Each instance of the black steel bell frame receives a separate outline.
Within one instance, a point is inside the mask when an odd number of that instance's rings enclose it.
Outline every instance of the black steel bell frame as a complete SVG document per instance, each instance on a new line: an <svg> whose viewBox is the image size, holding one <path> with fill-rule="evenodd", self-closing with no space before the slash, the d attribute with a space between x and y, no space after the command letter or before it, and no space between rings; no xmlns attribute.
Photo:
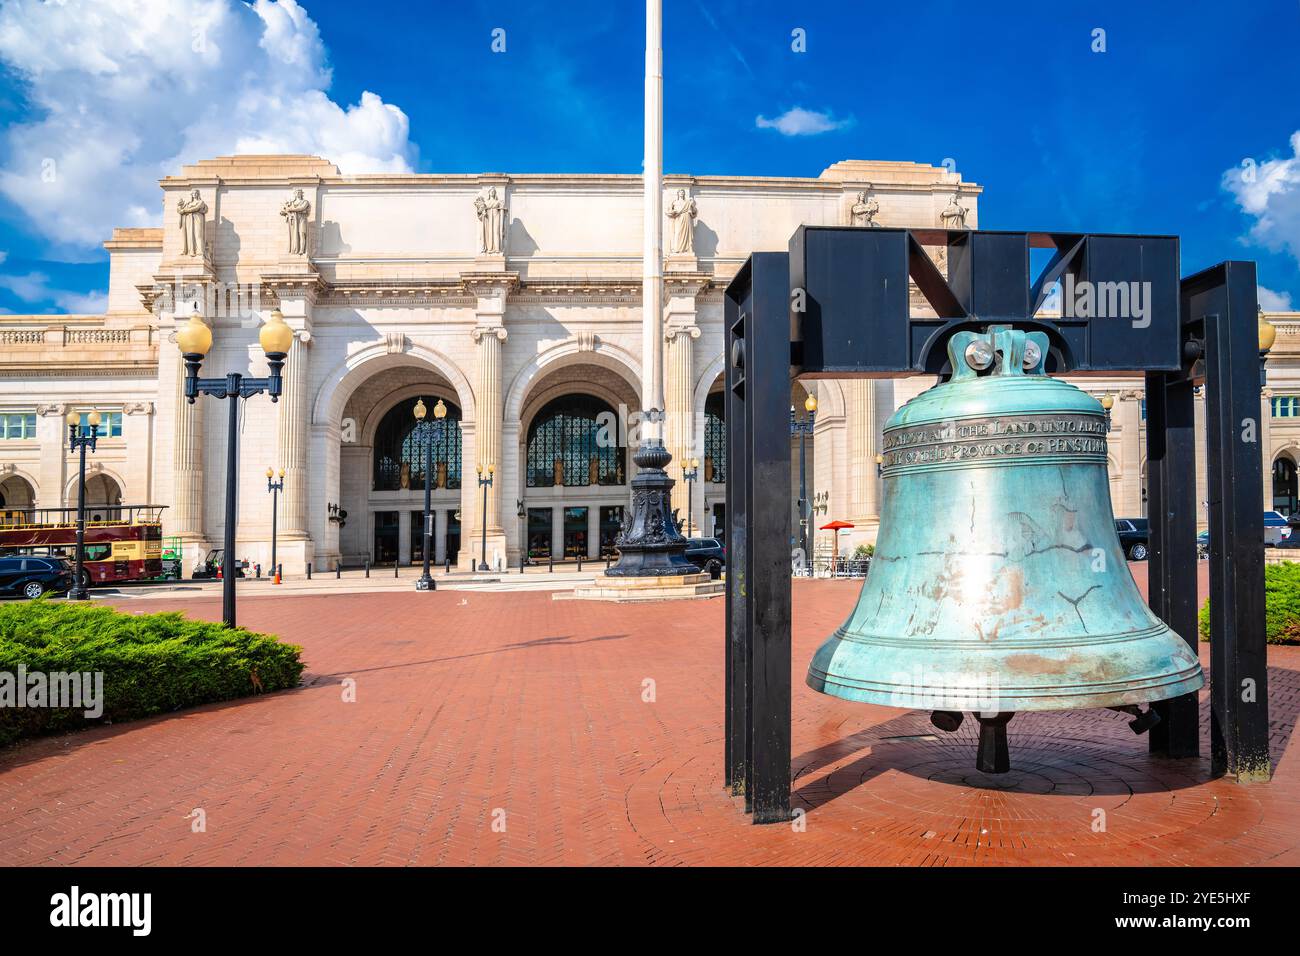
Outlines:
<svg viewBox="0 0 1300 956"><path fill-rule="evenodd" d="M801 226L785 251L752 254L726 290L727 532L725 782L758 824L790 820L791 757L791 579L788 520L792 456L786 429L771 426L787 419L791 378L884 378L946 373L946 342L955 331L997 323L1047 332L1052 343L1049 373L1145 374L1150 528L1149 604L1156 615L1193 645L1197 639L1194 386L1205 386L1209 499L1211 615L1211 771L1245 780L1266 779L1270 771L1264 615L1260 380L1255 264L1229 261L1180 280L1179 239L1165 236ZM1126 317L1036 316L1055 281L1139 284L1147 306L1138 322ZM1149 734L1150 752L1170 757L1199 756L1199 708L1195 694L1152 705L1163 719ZM911 316L909 278L937 316ZM1030 272L1030 248L1055 250L1036 281ZM950 275L946 280L924 248L946 247Z"/></svg>

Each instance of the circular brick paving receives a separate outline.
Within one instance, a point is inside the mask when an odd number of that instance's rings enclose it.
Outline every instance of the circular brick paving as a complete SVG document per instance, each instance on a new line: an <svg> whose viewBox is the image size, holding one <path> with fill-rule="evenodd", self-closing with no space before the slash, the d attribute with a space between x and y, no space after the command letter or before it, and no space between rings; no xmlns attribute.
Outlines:
<svg viewBox="0 0 1300 956"><path fill-rule="evenodd" d="M1261 862L1268 857L1252 845L1234 846L1260 822L1262 810L1251 789L1210 778L1208 760L1172 761L1147 756L1145 738L1134 737L1119 716L1104 711L1017 715L1009 728L1013 769L1007 774L984 774L974 767L977 728L969 719L957 733L947 734L930 727L927 714L862 707L878 724L795 756L792 799L797 815L791 825L759 828L788 831L789 838L773 837L783 863L888 863L950 865L962 864L1173 865L1208 859L1225 864ZM707 845L720 843L711 816L726 804L737 815L743 801L727 796L711 750L657 774L658 800L629 799L629 819L642 837L653 840L664 855L692 863L708 858ZM754 862L776 862L768 853L755 852Z"/></svg>
<svg viewBox="0 0 1300 956"><path fill-rule="evenodd" d="M1104 711L1017 715L1008 726L1013 772L990 777L974 769L976 726L969 719L955 735L935 730L925 714L850 703L813 692L799 678L814 648L840 623L858 594L853 582L798 582L795 588L792 804L799 813L788 825L752 826L740 799L723 788L722 602L657 603L628 607L551 600L548 594L407 593L241 599L241 618L250 626L302 644L309 669L302 688L33 741L0 751L0 864L459 864L1226 865L1300 862L1300 773L1290 745L1300 701L1300 648L1271 648L1269 678L1275 772L1272 783L1248 786L1210 777L1208 760L1154 760L1120 715ZM212 620L220 615L218 599L122 602L135 610L177 609ZM188 815L197 806L207 812L207 831L193 833ZM339 693L343 678L356 680L355 703Z"/></svg>

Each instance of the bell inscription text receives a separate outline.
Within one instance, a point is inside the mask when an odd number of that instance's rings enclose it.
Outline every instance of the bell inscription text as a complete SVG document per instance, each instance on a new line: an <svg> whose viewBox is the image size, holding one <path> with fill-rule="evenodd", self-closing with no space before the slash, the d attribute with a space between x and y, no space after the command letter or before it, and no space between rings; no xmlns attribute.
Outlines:
<svg viewBox="0 0 1300 956"><path fill-rule="evenodd" d="M1023 459L1066 457L1075 460L1105 462L1107 449L1106 424L1103 416L1044 414L1012 418L994 417L956 420L909 426L888 431L884 435L883 466L887 469L900 466L986 461L1010 458Z"/></svg>

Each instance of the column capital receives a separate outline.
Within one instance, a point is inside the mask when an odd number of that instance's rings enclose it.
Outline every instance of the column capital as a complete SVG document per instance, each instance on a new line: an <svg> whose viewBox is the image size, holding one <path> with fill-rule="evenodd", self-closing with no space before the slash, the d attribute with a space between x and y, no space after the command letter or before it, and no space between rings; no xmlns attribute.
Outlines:
<svg viewBox="0 0 1300 956"><path fill-rule="evenodd" d="M508 330L502 325L481 325L474 328L471 333L473 339L476 344L481 342L485 336L489 337L493 336L500 342L504 343L508 337Z"/></svg>
<svg viewBox="0 0 1300 956"><path fill-rule="evenodd" d="M665 340L672 343L679 335L686 336L693 340L700 338L702 333L700 328L695 324L682 324L669 325L665 330Z"/></svg>

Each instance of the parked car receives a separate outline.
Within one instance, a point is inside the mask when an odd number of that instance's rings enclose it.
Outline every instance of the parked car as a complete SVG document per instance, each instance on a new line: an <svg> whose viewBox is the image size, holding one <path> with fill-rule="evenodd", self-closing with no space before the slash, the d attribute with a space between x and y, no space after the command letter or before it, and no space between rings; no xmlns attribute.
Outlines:
<svg viewBox="0 0 1300 956"><path fill-rule="evenodd" d="M1274 546L1291 537L1292 529L1285 517L1276 511L1265 511L1263 516L1264 522L1264 546Z"/></svg>
<svg viewBox="0 0 1300 956"><path fill-rule="evenodd" d="M38 598L46 593L66 593L73 583L73 572L65 559L54 557L12 556L0 558L0 594L24 597L30 599Z"/></svg>
<svg viewBox="0 0 1300 956"><path fill-rule="evenodd" d="M1265 526L1265 547L1272 546L1287 549L1300 549L1300 534L1294 534L1295 529L1300 525L1300 521L1295 514L1285 519L1287 526L1277 538L1275 544L1268 541L1271 528L1275 533L1277 528L1276 524L1270 525L1271 516L1277 512L1264 512ZM1208 529L1198 533L1196 540L1198 555L1204 557L1209 555L1210 537Z"/></svg>
<svg viewBox="0 0 1300 956"><path fill-rule="evenodd" d="M211 549L196 566L191 577L196 580L214 578L218 576L218 570L222 567L224 554L223 549ZM245 577L246 561L237 562L235 564L236 577Z"/></svg>
<svg viewBox="0 0 1300 956"><path fill-rule="evenodd" d="M1116 530L1121 546L1125 554L1130 560L1139 561L1146 560L1149 553L1149 538L1150 532L1148 518L1118 518L1115 522Z"/></svg>
<svg viewBox="0 0 1300 956"><path fill-rule="evenodd" d="M719 577L726 564L726 556L725 547L715 538L689 538L687 542L686 557L702 570L707 572L715 579Z"/></svg>

